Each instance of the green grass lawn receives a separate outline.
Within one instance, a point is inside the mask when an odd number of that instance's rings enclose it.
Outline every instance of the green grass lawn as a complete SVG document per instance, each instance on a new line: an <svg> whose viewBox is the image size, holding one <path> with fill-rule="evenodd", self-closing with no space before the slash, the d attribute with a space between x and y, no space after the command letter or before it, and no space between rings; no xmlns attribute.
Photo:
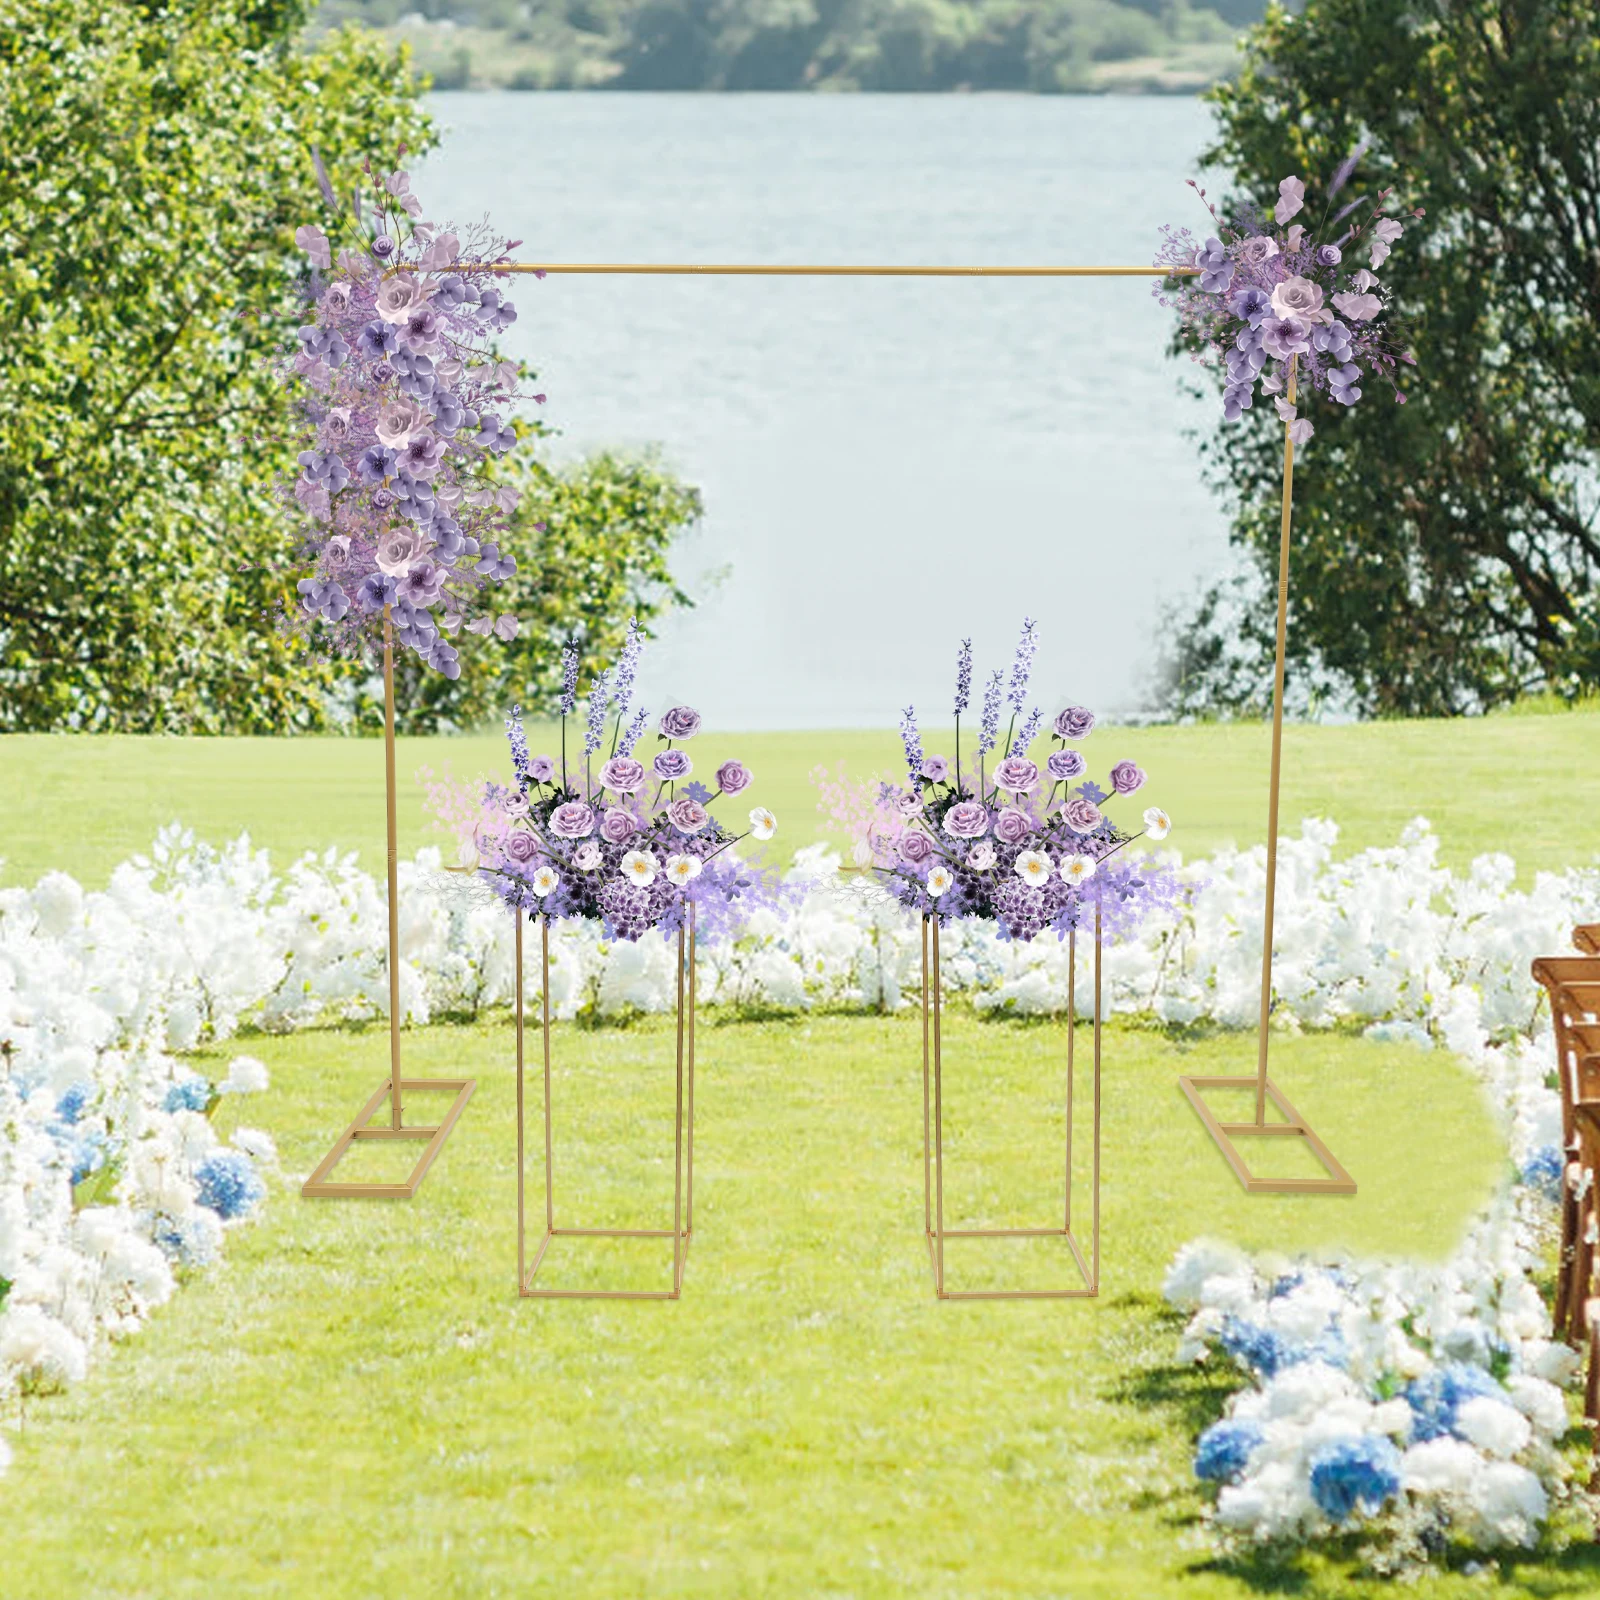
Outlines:
<svg viewBox="0 0 1600 1600"><path fill-rule="evenodd" d="M1282 1251L1337 1245L1414 1258L1442 1256L1502 1172L1493 1119L1461 1067L1443 1054L1327 1037L1282 1042L1276 1070L1363 1186L1356 1198L1245 1197L1175 1089L1177 1071L1237 1068L1248 1042L1226 1037L1188 1047L1115 1026L1105 1052L1104 1293L1098 1303L935 1302L922 1238L919 1030L916 1020L834 1017L701 1027L694 1241L680 1303L520 1302L514 1293L514 1095L510 1031L503 1014L472 1025L430 1027L407 1042L411 1072L476 1074L478 1093L413 1203L302 1201L293 1185L275 1186L264 1221L233 1234L225 1266L200 1278L81 1387L33 1406L0 1497L6 1600L552 1595L560 1597L1238 1597L1265 1589L1317 1599L1369 1593L1320 1560L1274 1575L1217 1567L1199 1536L1189 1440L1222 1403L1217 1380L1172 1364L1178 1324L1160 1308L1159 1279L1175 1247L1202 1230ZM605 1033L558 1027L555 1097L558 1221L664 1226L672 1181L670 1028L660 1021ZM980 1024L957 1012L948 1032L949 1222L1048 1221L1059 1206L1063 1025ZM386 1035L371 1029L250 1042L274 1070L273 1090L248 1113L276 1136L292 1179L307 1172L386 1070ZM1421 1585L1423 1595L1595 1595L1600 1572L1589 1549L1491 1582L1457 1576ZM665 1284L668 1249L654 1242L551 1253L551 1283ZM952 1247L951 1272L964 1283L1068 1280L1060 1254L1029 1246ZM540 1193L542 1138L530 1124L529 1184Z"/></svg>
<svg viewBox="0 0 1600 1600"><path fill-rule="evenodd" d="M0 882L28 882L48 867L69 868L91 885L102 883L115 863L147 847L157 827L178 819L217 842L246 830L280 862L307 848L357 848L369 870L381 870L384 843L382 745L376 740L183 739L16 735L0 738ZM1428 815L1441 837L1445 860L1459 866L1483 850L1505 850L1524 873L1593 860L1600 842L1580 812L1600 773L1600 710L1469 720L1288 727L1285 737L1283 820L1290 830L1312 813L1337 819L1347 848L1392 844L1413 815ZM1192 857L1226 842L1251 845L1265 838L1268 733L1253 725L1094 731L1084 749L1101 775L1114 759L1130 754L1151 773L1147 796L1167 808L1177 823L1170 842ZM852 772L897 771L900 747L893 732L724 734L710 729L692 747L703 768L736 754L757 774L749 797L779 814L782 853L826 835L809 774L814 765L847 762ZM462 775L510 771L502 737L402 740L399 756L401 846L405 852L434 838L415 777L420 766ZM926 747L949 751L949 740L930 732Z"/></svg>

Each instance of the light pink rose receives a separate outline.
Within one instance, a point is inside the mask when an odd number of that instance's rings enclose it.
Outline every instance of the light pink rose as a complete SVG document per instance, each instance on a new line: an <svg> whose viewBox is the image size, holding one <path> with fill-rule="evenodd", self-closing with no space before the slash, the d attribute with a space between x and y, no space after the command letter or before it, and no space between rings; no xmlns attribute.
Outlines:
<svg viewBox="0 0 1600 1600"><path fill-rule="evenodd" d="M1009 845L1019 845L1033 830L1032 822L1025 812L1014 808L1002 809L994 824L994 836L1002 843Z"/></svg>
<svg viewBox="0 0 1600 1600"><path fill-rule="evenodd" d="M376 560L380 571L397 578L403 578L409 571L413 562L422 556L423 544L421 535L411 528L393 528L380 535L376 547Z"/></svg>
<svg viewBox="0 0 1600 1600"><path fill-rule="evenodd" d="M375 423L375 431L380 443L392 449L401 450L407 445L413 433L426 432L431 419L418 403L408 398L397 398L388 402L381 408Z"/></svg>
<svg viewBox="0 0 1600 1600"><path fill-rule="evenodd" d="M505 842L505 852L508 857L519 864L525 864L533 859L539 852L538 841L529 833L518 830L511 833Z"/></svg>
<svg viewBox="0 0 1600 1600"><path fill-rule="evenodd" d="M1278 245L1269 235L1258 235L1246 239L1238 246L1237 259L1241 266L1251 269L1257 269L1278 254Z"/></svg>
<svg viewBox="0 0 1600 1600"><path fill-rule="evenodd" d="M376 291L376 309L379 317L386 322L399 325L406 323L414 307L421 305L428 298L429 290L415 279L404 273L385 278Z"/></svg>
<svg viewBox="0 0 1600 1600"><path fill-rule="evenodd" d="M934 846L932 840L924 833L914 830L909 830L899 838L898 851L900 858L908 864L918 866L925 864L934 855Z"/></svg>
<svg viewBox="0 0 1600 1600"><path fill-rule="evenodd" d="M682 796L668 807L668 815L675 830L686 835L694 835L703 830L710 821L710 814L697 802Z"/></svg>
<svg viewBox="0 0 1600 1600"><path fill-rule="evenodd" d="M1103 818L1099 808L1082 796L1074 796L1063 809L1062 815L1068 826L1076 833L1085 835L1093 832L1101 825Z"/></svg>
<svg viewBox="0 0 1600 1600"><path fill-rule="evenodd" d="M1271 303L1274 311L1281 318L1296 318L1305 322L1319 321L1323 306L1323 292L1320 286L1305 277L1289 276L1276 285L1271 293Z"/></svg>

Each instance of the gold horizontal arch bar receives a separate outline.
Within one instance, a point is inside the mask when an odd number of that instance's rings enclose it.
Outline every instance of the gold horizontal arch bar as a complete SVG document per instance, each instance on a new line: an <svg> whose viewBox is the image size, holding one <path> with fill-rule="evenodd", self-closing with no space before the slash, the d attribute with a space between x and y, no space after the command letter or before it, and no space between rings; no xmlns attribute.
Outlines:
<svg viewBox="0 0 1600 1600"><path fill-rule="evenodd" d="M531 274L679 276L856 277L995 277L1018 278L1124 277L1159 278L1194 275L1200 268L1141 265L1082 266L783 264L651 263L507 263L494 265L496 271Z"/></svg>

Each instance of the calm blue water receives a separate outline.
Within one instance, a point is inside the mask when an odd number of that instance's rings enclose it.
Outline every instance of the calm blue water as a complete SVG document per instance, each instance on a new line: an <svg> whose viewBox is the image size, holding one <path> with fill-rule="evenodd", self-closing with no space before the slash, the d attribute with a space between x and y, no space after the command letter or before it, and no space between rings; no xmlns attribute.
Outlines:
<svg viewBox="0 0 1600 1600"><path fill-rule="evenodd" d="M1179 396L1183 365L1163 355L1169 322L1142 279L1027 281L585 279L521 280L512 349L538 366L561 451L654 443L706 495L707 519L679 556L679 569L705 604L669 622L644 674L651 705L687 699L723 728L886 725L908 701L944 721L957 639L973 634L981 662L1007 660L1024 611L1044 624L1036 682L1043 703L1079 700L1107 711L1137 707L1153 653L1158 606L1225 562L1225 528L1184 429L1209 425L1209 407ZM416 177L429 217L469 220L488 212L531 260L1131 263L1149 261L1162 221L1204 222L1187 179L1208 131L1208 112L1194 100L1153 98L562 95L436 95L445 144Z"/></svg>

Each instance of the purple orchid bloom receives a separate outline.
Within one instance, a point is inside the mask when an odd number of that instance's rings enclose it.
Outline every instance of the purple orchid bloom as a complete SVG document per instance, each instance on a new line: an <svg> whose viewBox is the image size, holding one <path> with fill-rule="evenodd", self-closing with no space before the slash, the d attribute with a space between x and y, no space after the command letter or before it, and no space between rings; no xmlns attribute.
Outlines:
<svg viewBox="0 0 1600 1600"><path fill-rule="evenodd" d="M1195 264L1201 269L1200 288L1207 293L1223 294L1231 284L1236 269L1219 240L1213 237L1207 239L1204 248L1197 252Z"/></svg>
<svg viewBox="0 0 1600 1600"><path fill-rule="evenodd" d="M361 481L368 484L382 484L385 479L393 476L398 458L395 451L384 446L374 445L365 450L358 459L356 469Z"/></svg>
<svg viewBox="0 0 1600 1600"><path fill-rule="evenodd" d="M1261 323L1270 312L1270 295L1260 288L1246 287L1234 292L1229 298L1228 305L1233 314L1248 323L1251 329L1258 329Z"/></svg>
<svg viewBox="0 0 1600 1600"><path fill-rule="evenodd" d="M508 555L502 555L497 544L491 541L483 544L481 557L473 570L495 581L504 581L516 572L516 563L514 558Z"/></svg>
<svg viewBox="0 0 1600 1600"><path fill-rule="evenodd" d="M371 572L362 580L357 593L357 603L364 612L371 613L381 612L385 605L392 605L398 597L398 580L391 576L380 572Z"/></svg>
<svg viewBox="0 0 1600 1600"><path fill-rule="evenodd" d="M1347 364L1329 370L1328 376L1331 395L1336 402L1347 406L1352 405L1360 399L1362 391L1359 385L1362 374L1359 368L1353 364Z"/></svg>
<svg viewBox="0 0 1600 1600"><path fill-rule="evenodd" d="M397 329L392 325L380 320L374 320L364 326L357 338L356 347L359 354L370 359L383 359L393 356L399 348L399 337Z"/></svg>
<svg viewBox="0 0 1600 1600"><path fill-rule="evenodd" d="M477 436L477 442L495 453L502 454L511 449L516 443L516 436L513 429L490 413L482 418L481 428Z"/></svg>

